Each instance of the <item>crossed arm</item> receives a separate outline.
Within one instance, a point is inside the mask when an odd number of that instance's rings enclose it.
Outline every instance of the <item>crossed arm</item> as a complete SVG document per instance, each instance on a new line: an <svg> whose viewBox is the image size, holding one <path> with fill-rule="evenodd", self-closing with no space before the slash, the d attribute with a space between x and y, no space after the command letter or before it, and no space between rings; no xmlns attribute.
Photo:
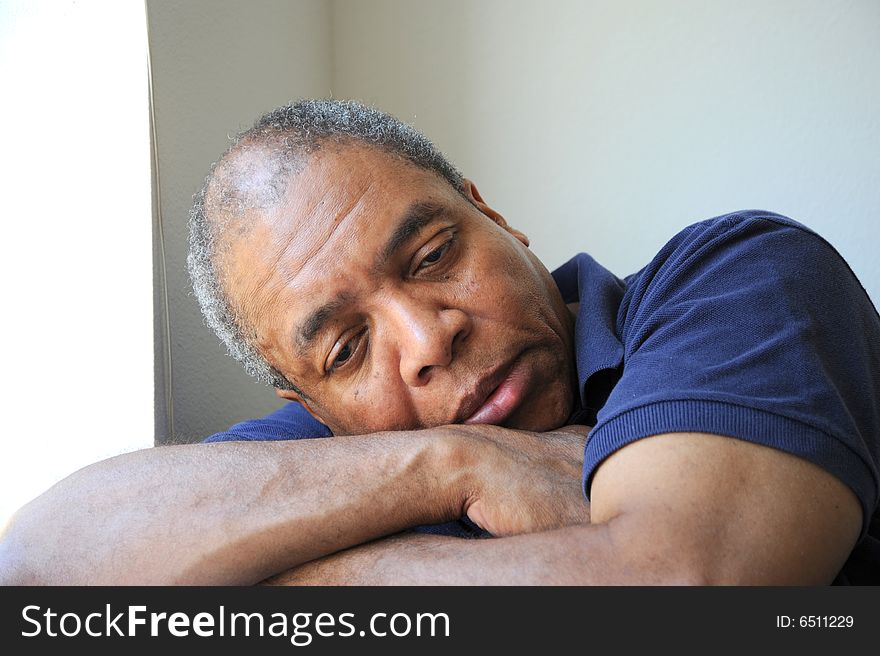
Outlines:
<svg viewBox="0 0 880 656"><path fill-rule="evenodd" d="M811 463L765 447L714 435L666 434L637 441L606 459L593 478L590 505L582 497L580 482L585 426L537 435L488 426L457 426L419 431L289 442L195 445L149 449L97 463L69 477L21 510L0 542L0 582L8 584L253 584L268 578L271 583L540 584L652 584L681 583L811 584L831 582L855 544L862 521L858 499L843 483ZM409 527L452 520L466 514L498 538L474 540L399 533Z"/></svg>
<svg viewBox="0 0 880 656"><path fill-rule="evenodd" d="M691 584L804 585L829 583L843 564L856 541L861 523L861 511L855 495L835 478L813 464L784 453L730 438L701 434L666 434L634 443L612 456L599 470L592 485L592 523L492 540L459 540L442 536L410 534L384 539L334 554L272 577L265 583L276 585L341 584L646 584Z"/></svg>

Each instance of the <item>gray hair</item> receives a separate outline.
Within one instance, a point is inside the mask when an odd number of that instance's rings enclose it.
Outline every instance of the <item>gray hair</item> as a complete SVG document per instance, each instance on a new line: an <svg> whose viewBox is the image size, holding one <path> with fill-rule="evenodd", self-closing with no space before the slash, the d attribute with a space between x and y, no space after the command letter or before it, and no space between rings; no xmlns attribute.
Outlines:
<svg viewBox="0 0 880 656"><path fill-rule="evenodd" d="M409 125L390 115L355 101L323 99L297 101L264 114L253 127L239 134L217 162L213 164L201 190L195 195L189 221L189 250L187 265L193 288L206 322L226 347L230 356L239 361L250 375L264 383L280 389L290 389L304 393L266 360L257 347L253 330L235 309L224 288L218 261L220 252L228 245L224 236L230 221L240 219L248 209L266 209L280 201L291 175L300 171L309 155L329 143L340 144L359 142L401 157L446 179L455 190L464 195L464 183L460 173L427 138ZM242 153L255 154L255 158L243 162Z"/></svg>

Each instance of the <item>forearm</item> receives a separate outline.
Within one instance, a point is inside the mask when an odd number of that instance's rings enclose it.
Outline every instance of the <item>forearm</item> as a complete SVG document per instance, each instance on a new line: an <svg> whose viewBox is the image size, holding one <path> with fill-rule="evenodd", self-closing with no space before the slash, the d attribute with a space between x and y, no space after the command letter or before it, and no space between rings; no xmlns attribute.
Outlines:
<svg viewBox="0 0 880 656"><path fill-rule="evenodd" d="M267 580L269 585L607 585L688 583L684 574L676 574L677 566L673 563L630 563L615 547L609 525L580 525L550 531L503 538L469 540L442 536L407 534L379 540L316 560Z"/></svg>
<svg viewBox="0 0 880 656"><path fill-rule="evenodd" d="M361 586L378 585L400 585L443 584L446 578L444 572L432 571L432 565L447 548L454 553L459 545L467 540L448 536L413 533L405 533L379 539L319 558L281 573L261 582L265 585L330 585L334 586L353 585Z"/></svg>
<svg viewBox="0 0 880 656"><path fill-rule="evenodd" d="M249 584L317 557L418 524L438 522L457 517L461 509L444 506L443 495L433 493L438 483L432 461L431 434L385 433L363 438L340 438L287 442L192 445L148 449L97 463L71 475L21 510L0 543L4 583L115 584L146 583Z"/></svg>

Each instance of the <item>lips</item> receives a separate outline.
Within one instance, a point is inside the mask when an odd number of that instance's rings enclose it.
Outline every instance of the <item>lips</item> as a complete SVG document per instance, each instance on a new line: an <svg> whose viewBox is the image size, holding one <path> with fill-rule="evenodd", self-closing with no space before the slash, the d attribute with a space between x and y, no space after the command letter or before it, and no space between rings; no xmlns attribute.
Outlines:
<svg viewBox="0 0 880 656"><path fill-rule="evenodd" d="M465 396L460 405L456 423L473 424L500 424L512 414L521 403L527 390L528 378L526 368L521 359L517 358L509 364L501 367L485 378L478 384L474 391Z"/></svg>

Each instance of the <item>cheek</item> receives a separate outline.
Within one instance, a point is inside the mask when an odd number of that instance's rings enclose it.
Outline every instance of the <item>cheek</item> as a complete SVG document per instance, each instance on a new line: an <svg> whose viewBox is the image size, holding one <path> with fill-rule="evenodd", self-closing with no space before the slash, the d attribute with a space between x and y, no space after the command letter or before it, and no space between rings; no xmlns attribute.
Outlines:
<svg viewBox="0 0 880 656"><path fill-rule="evenodd" d="M416 424L408 406L404 401L405 397L391 382L395 380L394 376L373 374L341 394L338 401L333 404L333 409L326 414L334 419L330 423L340 427L346 434L361 434L389 430L413 428Z"/></svg>
<svg viewBox="0 0 880 656"><path fill-rule="evenodd" d="M544 317L545 313L543 309L548 303L548 297L534 269L525 256L514 248L496 248L491 251L481 253L480 257L473 259L474 266L468 270L460 288L459 299L469 303L477 315L500 320L520 322L524 319Z"/></svg>

